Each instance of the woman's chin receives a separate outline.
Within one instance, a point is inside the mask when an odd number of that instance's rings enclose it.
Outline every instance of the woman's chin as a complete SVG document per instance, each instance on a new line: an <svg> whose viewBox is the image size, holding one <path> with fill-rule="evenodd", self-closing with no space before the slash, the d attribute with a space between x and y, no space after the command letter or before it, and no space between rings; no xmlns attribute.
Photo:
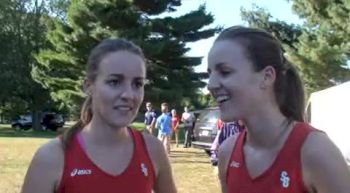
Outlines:
<svg viewBox="0 0 350 193"><path fill-rule="evenodd" d="M112 126L112 127L117 129L124 128L130 126L131 122L132 121L127 121L123 120L119 121L115 120L111 122L110 121L110 126Z"/></svg>
<svg viewBox="0 0 350 193"><path fill-rule="evenodd" d="M111 126L112 124L112 126L117 128L126 127L130 125L134 119L134 117L130 115L125 115L123 116L115 116L115 118L109 117L108 116L108 121Z"/></svg>
<svg viewBox="0 0 350 193"><path fill-rule="evenodd" d="M238 116L235 116L234 113L225 112L221 112L220 115L220 119L225 122L230 122L237 121L239 120Z"/></svg>

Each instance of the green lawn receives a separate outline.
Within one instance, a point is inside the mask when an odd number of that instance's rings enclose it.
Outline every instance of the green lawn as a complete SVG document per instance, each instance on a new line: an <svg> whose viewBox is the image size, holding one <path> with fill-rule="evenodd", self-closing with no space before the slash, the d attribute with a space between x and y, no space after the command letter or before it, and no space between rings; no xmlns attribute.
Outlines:
<svg viewBox="0 0 350 193"><path fill-rule="evenodd" d="M26 170L34 153L39 146L56 136L56 132L34 131L15 131L7 125L0 125L0 193L19 193ZM172 151L170 155L170 159L177 188L179 193L212 193L219 192L219 188L217 179L209 162L209 158L203 151L191 148L176 148L172 145ZM137 123L132 126L139 129L145 128L142 123Z"/></svg>

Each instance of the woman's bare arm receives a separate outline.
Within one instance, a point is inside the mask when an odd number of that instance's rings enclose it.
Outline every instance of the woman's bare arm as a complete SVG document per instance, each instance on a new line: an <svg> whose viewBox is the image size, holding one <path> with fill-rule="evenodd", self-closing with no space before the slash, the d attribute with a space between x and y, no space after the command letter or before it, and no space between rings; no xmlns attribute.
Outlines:
<svg viewBox="0 0 350 193"><path fill-rule="evenodd" d="M155 185L154 189L155 193L177 193L173 177L169 159L163 145L158 139L151 135L143 135L151 158L155 169L156 177Z"/></svg>
<svg viewBox="0 0 350 193"><path fill-rule="evenodd" d="M218 162L219 178L220 180L222 193L226 193L228 192L227 185L227 180L226 178L227 170L231 154L233 150L235 143L236 143L237 135L233 135L225 140L219 147L218 156Z"/></svg>
<svg viewBox="0 0 350 193"><path fill-rule="evenodd" d="M64 158L64 154L62 149L60 140L57 138L52 140L38 149L34 156L27 172L21 192L24 193L54 193L58 187L63 172Z"/></svg>
<svg viewBox="0 0 350 193"><path fill-rule="evenodd" d="M308 137L303 146L302 151L302 158L303 174L304 182L310 191L320 193L328 193L332 192L341 193L350 193L350 171L341 153L337 147L333 143L324 133L318 132L312 132Z"/></svg>

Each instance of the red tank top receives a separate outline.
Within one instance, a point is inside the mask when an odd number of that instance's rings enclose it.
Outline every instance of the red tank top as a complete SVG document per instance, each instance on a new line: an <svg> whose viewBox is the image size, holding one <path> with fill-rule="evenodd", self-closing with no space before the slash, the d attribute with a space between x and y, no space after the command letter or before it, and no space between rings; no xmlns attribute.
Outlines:
<svg viewBox="0 0 350 193"><path fill-rule="evenodd" d="M246 136L246 129L241 133L238 138L230 159L227 170L227 178L228 192L231 193L307 193L307 190L303 182L301 160L301 148L309 133L317 129L315 129L305 123L297 123L291 132L286 142L280 151L272 165L269 169L259 176L253 179L250 176L247 170L244 157L243 148Z"/></svg>
<svg viewBox="0 0 350 193"><path fill-rule="evenodd" d="M57 193L123 193L127 192L138 193L151 193L155 182L155 174L153 165L149 156L143 136L140 132L130 129L131 134L134 142L134 152L131 161L124 172L116 176L108 174L103 171L89 159L83 148L79 142L77 135L72 142L69 148L65 152L65 162L63 176Z"/></svg>

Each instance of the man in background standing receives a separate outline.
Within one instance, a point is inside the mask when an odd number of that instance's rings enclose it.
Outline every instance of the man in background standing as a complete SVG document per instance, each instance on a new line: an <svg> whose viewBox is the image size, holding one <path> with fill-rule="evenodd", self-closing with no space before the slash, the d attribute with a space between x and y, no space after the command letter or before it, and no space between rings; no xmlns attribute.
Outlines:
<svg viewBox="0 0 350 193"><path fill-rule="evenodd" d="M185 133L185 135L184 148L191 147L192 138L193 130L193 125L195 118L193 114L194 113L190 113L188 107L185 107L184 110L185 111L182 115L181 121L184 123Z"/></svg>
<svg viewBox="0 0 350 193"><path fill-rule="evenodd" d="M157 118L156 125L157 130L158 129L159 133L158 137L162 142L167 152L170 153L170 141L172 122L172 118L170 114L168 113L169 111L169 107L167 103L162 103L161 106L162 115L161 115Z"/></svg>
<svg viewBox="0 0 350 193"><path fill-rule="evenodd" d="M153 130L155 125L156 119L156 114L154 110L153 109L151 102L147 102L146 105L147 112L145 114L145 120L144 122L146 126L146 130L151 134L153 134Z"/></svg>

